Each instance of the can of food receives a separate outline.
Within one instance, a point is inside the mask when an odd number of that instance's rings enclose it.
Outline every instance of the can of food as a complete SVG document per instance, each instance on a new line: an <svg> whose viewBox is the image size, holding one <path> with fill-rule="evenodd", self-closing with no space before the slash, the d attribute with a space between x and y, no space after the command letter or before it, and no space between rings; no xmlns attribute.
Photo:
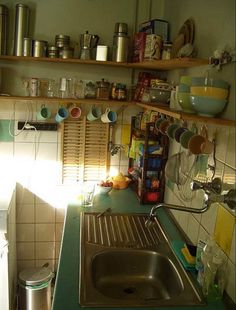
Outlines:
<svg viewBox="0 0 236 310"><path fill-rule="evenodd" d="M30 38L23 38L23 56L32 56L32 39Z"/></svg>
<svg viewBox="0 0 236 310"><path fill-rule="evenodd" d="M46 57L47 45L47 41L38 40L34 40L33 43L33 57Z"/></svg>

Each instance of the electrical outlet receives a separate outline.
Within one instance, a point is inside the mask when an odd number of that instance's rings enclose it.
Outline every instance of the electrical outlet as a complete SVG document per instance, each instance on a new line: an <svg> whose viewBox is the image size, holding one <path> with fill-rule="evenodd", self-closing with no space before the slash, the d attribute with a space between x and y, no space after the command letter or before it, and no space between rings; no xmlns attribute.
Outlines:
<svg viewBox="0 0 236 310"><path fill-rule="evenodd" d="M57 123L50 123L34 122L27 122L27 124L35 128L28 128L30 129L24 128L24 130L35 130L35 129L39 131L57 131L58 125ZM25 122L18 122L18 130L22 130L25 124Z"/></svg>

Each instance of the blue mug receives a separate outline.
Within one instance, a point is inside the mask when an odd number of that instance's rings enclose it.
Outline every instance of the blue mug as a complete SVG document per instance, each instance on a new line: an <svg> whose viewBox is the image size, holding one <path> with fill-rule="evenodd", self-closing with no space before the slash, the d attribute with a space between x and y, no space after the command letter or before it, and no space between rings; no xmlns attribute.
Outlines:
<svg viewBox="0 0 236 310"><path fill-rule="evenodd" d="M68 110L64 107L60 107L57 112L56 116L55 117L55 121L59 123L65 120L69 115L69 114Z"/></svg>

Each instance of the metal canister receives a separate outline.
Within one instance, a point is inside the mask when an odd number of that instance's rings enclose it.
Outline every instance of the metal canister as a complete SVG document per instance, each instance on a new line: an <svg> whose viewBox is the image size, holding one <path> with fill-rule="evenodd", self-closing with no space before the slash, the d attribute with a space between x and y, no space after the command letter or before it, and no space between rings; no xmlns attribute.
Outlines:
<svg viewBox="0 0 236 310"><path fill-rule="evenodd" d="M74 48L68 46L64 46L66 47L59 48L59 58L63 58L64 59L69 58L73 58L74 54Z"/></svg>
<svg viewBox="0 0 236 310"><path fill-rule="evenodd" d="M127 24L123 23L116 23L115 28L115 33L113 37L112 58L113 61L118 62L127 62L128 60L129 39L129 38L127 35L128 28Z"/></svg>
<svg viewBox="0 0 236 310"><path fill-rule="evenodd" d="M23 41L23 56L32 56L32 39L30 38L24 38Z"/></svg>
<svg viewBox="0 0 236 310"><path fill-rule="evenodd" d="M23 38L28 37L29 27L29 7L23 4L17 4L16 6L15 19L15 25L14 38L13 55L18 56L22 56L23 54Z"/></svg>
<svg viewBox="0 0 236 310"><path fill-rule="evenodd" d="M33 57L46 57L47 45L47 41L39 40L34 40L33 43Z"/></svg>
<svg viewBox="0 0 236 310"><path fill-rule="evenodd" d="M48 49L48 57L51 58L58 58L59 56L59 51L58 47L54 46L49 46Z"/></svg>
<svg viewBox="0 0 236 310"><path fill-rule="evenodd" d="M71 45L70 44L70 36L61 34L59 34L55 36L55 45L60 48L67 46Z"/></svg>
<svg viewBox="0 0 236 310"><path fill-rule="evenodd" d="M7 55L7 43L8 19L8 8L4 5L0 4L0 55Z"/></svg>

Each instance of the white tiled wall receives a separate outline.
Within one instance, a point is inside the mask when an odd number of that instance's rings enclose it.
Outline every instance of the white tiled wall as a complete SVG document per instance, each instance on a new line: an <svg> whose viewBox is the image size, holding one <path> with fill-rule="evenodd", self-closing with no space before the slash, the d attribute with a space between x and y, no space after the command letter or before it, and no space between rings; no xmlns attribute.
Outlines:
<svg viewBox="0 0 236 310"><path fill-rule="evenodd" d="M59 254L66 206L68 201L71 197L67 193L69 189L61 185L61 148L61 134L60 129L56 132L47 132L23 131L19 134L17 127L17 120L24 121L27 117L30 120L36 120L36 114L42 103L6 100L0 103L0 119L12 120L12 124L15 124L15 131L12 125L12 133L17 134L14 138L14 141L4 142L0 142L0 167L2 172L7 177L15 177L17 182L16 194L17 212L17 245L18 271L27 267L38 266L49 263L52 268L56 270ZM113 143L121 145L122 127L123 124L129 124L133 113L137 113L140 109L133 109L129 106L124 112L119 114L118 120L115 126ZM111 157L109 169L112 175L120 172L127 173L127 159L122 149L116 155ZM52 114L55 114L58 104L51 104Z"/></svg>
<svg viewBox="0 0 236 310"><path fill-rule="evenodd" d="M235 188L236 181L235 177L236 173L235 144L236 135L235 134L235 128L231 127L217 127L216 144L216 172L215 176L221 178L223 182L223 188L228 190L231 188ZM173 211L173 214L180 226L190 239L192 243L196 245L199 239L206 241L209 237L214 235L217 215L217 211L219 207L219 203L214 203L207 212L200 215L191 213L191 214L183 212ZM235 249L235 227L234 229L230 254L228 255L227 272L226 271L227 279L226 290L231 298L236 302L236 272ZM165 198L165 202L179 204L182 202L176 198L179 196L179 191L175 185L173 193L169 188L166 189ZM194 198L188 206L199 208L203 205L202 193L199 190L198 196ZM169 149L174 153L179 150L176 142L172 142L172 147ZM208 162L212 161L211 155Z"/></svg>

